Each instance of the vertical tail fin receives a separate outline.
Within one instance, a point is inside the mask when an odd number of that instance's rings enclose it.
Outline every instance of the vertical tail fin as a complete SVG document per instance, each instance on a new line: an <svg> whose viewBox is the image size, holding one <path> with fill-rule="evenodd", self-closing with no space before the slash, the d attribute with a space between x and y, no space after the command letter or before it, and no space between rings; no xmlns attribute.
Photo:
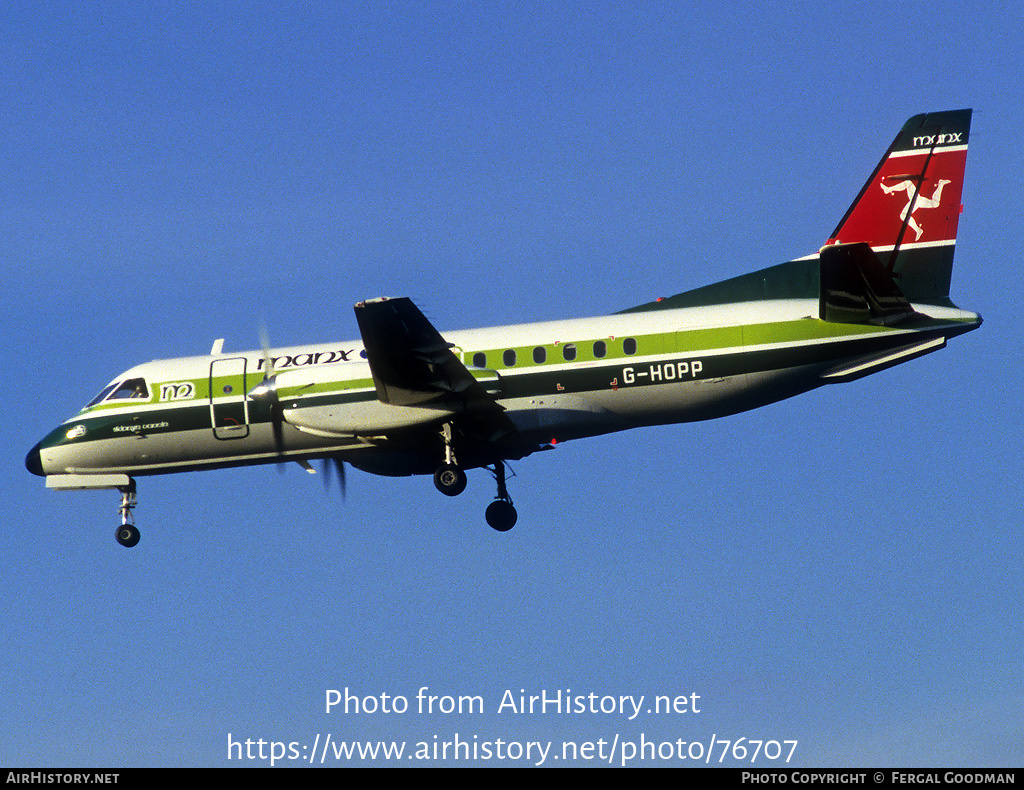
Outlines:
<svg viewBox="0 0 1024 790"><path fill-rule="evenodd" d="M917 115L906 123L829 239L828 244L866 243L874 250L910 301L947 304L965 168L967 147L972 110L966 109Z"/></svg>

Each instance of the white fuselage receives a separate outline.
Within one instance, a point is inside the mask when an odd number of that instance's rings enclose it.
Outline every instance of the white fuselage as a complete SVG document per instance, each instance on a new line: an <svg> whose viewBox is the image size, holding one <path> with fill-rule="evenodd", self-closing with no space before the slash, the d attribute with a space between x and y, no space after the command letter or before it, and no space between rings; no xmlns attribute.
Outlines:
<svg viewBox="0 0 1024 790"><path fill-rule="evenodd" d="M941 347L946 338L975 327L980 320L975 314L950 308L915 306L929 321L925 327L905 328L834 324L817 319L817 300L799 299L664 310L442 333L459 359L496 400L521 434L539 446L638 426L707 419L759 406L837 380L844 380ZM153 361L130 369L112 381L107 395L68 420L37 446L40 473L51 475L150 474L331 455L383 474L406 474L428 470L438 454L428 438L457 413L445 399L409 408L380 402L361 340L344 342ZM268 373L268 359L279 388L284 417L281 444L275 444L271 423L252 393Z"/></svg>

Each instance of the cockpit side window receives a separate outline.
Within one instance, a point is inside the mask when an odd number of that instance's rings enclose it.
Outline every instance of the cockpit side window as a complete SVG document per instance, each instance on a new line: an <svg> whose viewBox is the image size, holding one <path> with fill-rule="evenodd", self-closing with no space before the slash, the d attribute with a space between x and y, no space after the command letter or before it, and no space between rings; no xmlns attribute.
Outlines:
<svg viewBox="0 0 1024 790"><path fill-rule="evenodd" d="M127 380L121 383L112 393L109 397L108 400L131 399L149 400L149 392L145 380L141 378Z"/></svg>
<svg viewBox="0 0 1024 790"><path fill-rule="evenodd" d="M82 410L88 409L105 401L124 400L130 399L141 400L149 400L150 394L146 381L142 378L134 378L119 382L114 382L108 385L95 396Z"/></svg>

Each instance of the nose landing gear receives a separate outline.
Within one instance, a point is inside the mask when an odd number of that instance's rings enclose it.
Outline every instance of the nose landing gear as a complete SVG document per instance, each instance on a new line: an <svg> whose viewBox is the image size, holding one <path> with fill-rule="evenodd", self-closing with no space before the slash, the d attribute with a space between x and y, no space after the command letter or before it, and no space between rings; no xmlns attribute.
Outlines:
<svg viewBox="0 0 1024 790"><path fill-rule="evenodd" d="M130 478L128 486L122 486L118 488L122 495L121 504L118 508L122 523L116 530L115 536L118 543L127 548L135 547L140 539L140 533L134 524L132 512L136 505L136 485L135 480Z"/></svg>

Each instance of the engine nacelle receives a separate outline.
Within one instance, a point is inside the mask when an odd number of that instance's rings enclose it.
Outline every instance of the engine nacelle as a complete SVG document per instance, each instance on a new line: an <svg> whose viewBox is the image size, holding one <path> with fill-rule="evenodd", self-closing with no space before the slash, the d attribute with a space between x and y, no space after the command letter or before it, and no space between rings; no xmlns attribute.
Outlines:
<svg viewBox="0 0 1024 790"><path fill-rule="evenodd" d="M447 409L416 406L400 406L385 404L377 400L305 407L287 408L283 409L283 417L290 424L309 433L334 436L374 436L401 429L443 423L455 413Z"/></svg>

